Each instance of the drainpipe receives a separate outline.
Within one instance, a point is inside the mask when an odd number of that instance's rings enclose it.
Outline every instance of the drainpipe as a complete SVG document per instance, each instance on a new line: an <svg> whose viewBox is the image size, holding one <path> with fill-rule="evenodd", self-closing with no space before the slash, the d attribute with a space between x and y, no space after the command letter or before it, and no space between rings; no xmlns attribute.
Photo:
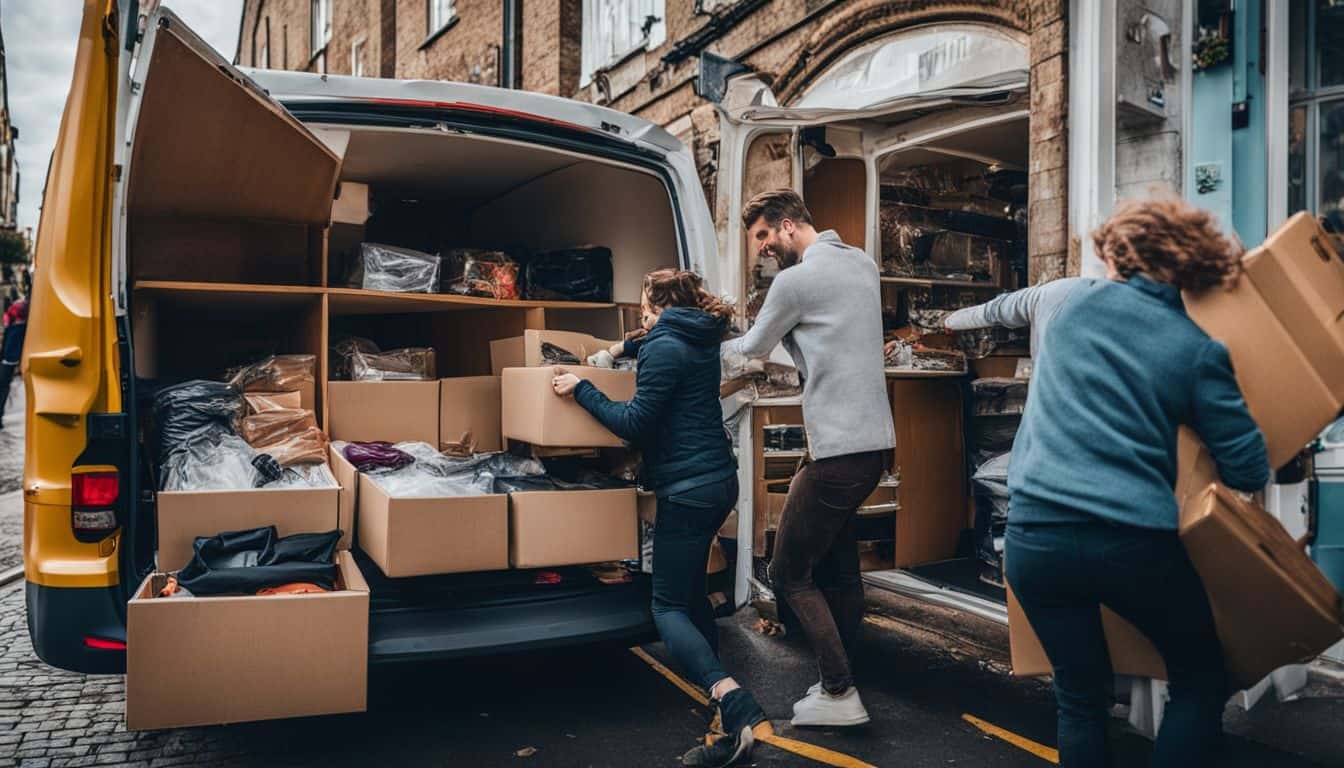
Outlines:
<svg viewBox="0 0 1344 768"><path fill-rule="evenodd" d="M516 55L518 39L518 17L521 5L521 0L504 0L503 7L503 30L501 52L500 83L501 87L512 89L518 87L516 60Z"/></svg>

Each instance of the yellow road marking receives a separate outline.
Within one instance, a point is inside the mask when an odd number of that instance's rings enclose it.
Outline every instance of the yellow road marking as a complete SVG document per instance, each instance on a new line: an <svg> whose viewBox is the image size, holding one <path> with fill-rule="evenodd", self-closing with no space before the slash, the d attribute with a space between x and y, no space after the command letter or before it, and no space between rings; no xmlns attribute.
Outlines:
<svg viewBox="0 0 1344 768"><path fill-rule="evenodd" d="M768 720L757 725L752 731L757 740L783 750L838 768L875 768L877 767L846 754L805 742L775 735L773 727ZM641 648L633 647L629 651L674 685L703 706L709 706L709 699L701 690L683 679Z"/></svg>
<svg viewBox="0 0 1344 768"><path fill-rule="evenodd" d="M1050 748L978 718L968 714L963 714L961 718L985 733L995 737L1053 764L1059 764L1059 754L1056 749Z"/></svg>
<svg viewBox="0 0 1344 768"><path fill-rule="evenodd" d="M702 691L681 678L641 648L635 647L629 649L632 653L642 660L674 685L703 706L709 706L709 699Z"/></svg>

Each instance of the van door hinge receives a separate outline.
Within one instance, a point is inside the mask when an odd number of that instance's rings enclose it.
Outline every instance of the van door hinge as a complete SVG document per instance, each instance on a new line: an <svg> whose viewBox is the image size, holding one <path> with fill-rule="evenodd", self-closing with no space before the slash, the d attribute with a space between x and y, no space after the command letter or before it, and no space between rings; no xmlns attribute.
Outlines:
<svg viewBox="0 0 1344 768"><path fill-rule="evenodd" d="M123 166L120 164L114 164L112 167L112 179L114 183L120 182L122 178Z"/></svg>

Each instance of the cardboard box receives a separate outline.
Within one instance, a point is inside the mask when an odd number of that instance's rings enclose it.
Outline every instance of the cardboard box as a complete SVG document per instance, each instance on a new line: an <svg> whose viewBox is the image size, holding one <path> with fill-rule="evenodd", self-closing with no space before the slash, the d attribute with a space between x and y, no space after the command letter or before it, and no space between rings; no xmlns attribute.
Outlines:
<svg viewBox="0 0 1344 768"><path fill-rule="evenodd" d="M153 598L148 576L127 606L126 727L130 730L173 728L362 711L366 710L369 589L348 551L339 551L340 591L304 595Z"/></svg>
<svg viewBox="0 0 1344 768"><path fill-rule="evenodd" d="M505 368L501 378L502 436L540 446L573 447L623 447L623 441L604 427L572 398L556 396L552 386L553 368L549 366L540 368ZM629 371L618 371L586 366L562 366L565 370L590 381L612 400L630 400L634 397L636 373Z"/></svg>
<svg viewBox="0 0 1344 768"><path fill-rule="evenodd" d="M343 535L338 547L349 550L353 544L357 522L356 515L358 496L358 472L336 447L329 447L329 461L331 469L340 488L338 496L338 518Z"/></svg>
<svg viewBox="0 0 1344 768"><path fill-rule="evenodd" d="M469 433L477 452L500 451L503 447L501 432L501 399L500 378L495 376L449 378L440 380L439 411L439 443L459 442L464 433Z"/></svg>
<svg viewBox="0 0 1344 768"><path fill-rule="evenodd" d="M1209 485L1188 501L1182 512L1180 537L1205 586L1232 679L1240 686L1252 686L1279 666L1308 661L1343 637L1339 594L1277 520L1222 486ZM1165 668L1155 647L1132 625L1103 608L1103 622L1116 673L1165 679ZM1014 674L1049 674L1049 663L1009 589L1010 642Z"/></svg>
<svg viewBox="0 0 1344 768"><path fill-rule="evenodd" d="M526 330L522 336L490 341L492 375L500 376L504 368L519 367L534 367L547 365L542 356L542 343L552 344L573 354L584 365L589 356L616 343L612 340L601 340L584 333L550 330Z"/></svg>
<svg viewBox="0 0 1344 768"><path fill-rule="evenodd" d="M1336 398L1344 399L1344 261L1314 217L1306 212L1299 212L1243 259L1246 275Z"/></svg>
<svg viewBox="0 0 1344 768"><path fill-rule="evenodd" d="M329 382L327 391L328 399L327 429L332 441L421 441L437 446L439 435L439 405L440 385L438 381L394 381L390 382Z"/></svg>
<svg viewBox="0 0 1344 768"><path fill-rule="evenodd" d="M505 494L420 498L391 498L369 475L359 475L359 547L391 578L507 569L509 565L508 498Z"/></svg>
<svg viewBox="0 0 1344 768"><path fill-rule="evenodd" d="M637 491L637 510L639 519L644 522L651 524L656 523L657 503L656 494L650 491L642 491Z"/></svg>
<svg viewBox="0 0 1344 768"><path fill-rule="evenodd" d="M175 571L185 566L193 555L193 543L196 537L214 535L221 532L243 530L274 525L281 536L304 532L323 532L339 529L348 535L349 529L343 525L339 515L339 487L294 489L255 489L216 491L166 491L157 493L158 566L161 571Z"/></svg>
<svg viewBox="0 0 1344 768"><path fill-rule="evenodd" d="M511 564L517 568L555 567L639 558L636 492L631 488L587 491L550 491L509 493L509 551Z"/></svg>

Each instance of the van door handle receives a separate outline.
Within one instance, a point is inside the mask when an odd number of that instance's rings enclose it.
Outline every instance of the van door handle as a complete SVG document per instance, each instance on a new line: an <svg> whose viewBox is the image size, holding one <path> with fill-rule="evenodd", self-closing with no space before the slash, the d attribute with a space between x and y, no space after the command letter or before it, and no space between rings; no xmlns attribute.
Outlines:
<svg viewBox="0 0 1344 768"><path fill-rule="evenodd" d="M50 370L50 365L53 361L66 368L72 368L77 366L83 361L82 347L74 346L53 350L48 352L34 353L30 354L29 359L30 366L35 366Z"/></svg>

